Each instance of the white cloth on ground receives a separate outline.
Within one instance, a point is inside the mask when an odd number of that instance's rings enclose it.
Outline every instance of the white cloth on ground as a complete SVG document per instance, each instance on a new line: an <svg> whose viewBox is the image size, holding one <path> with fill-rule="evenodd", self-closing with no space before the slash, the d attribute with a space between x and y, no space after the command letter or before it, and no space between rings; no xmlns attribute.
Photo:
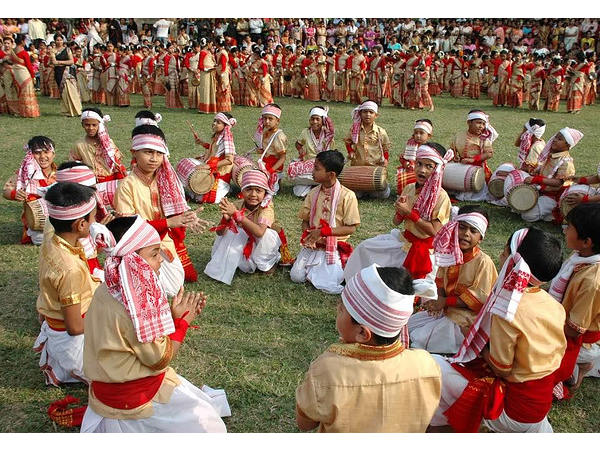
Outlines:
<svg viewBox="0 0 600 450"><path fill-rule="evenodd" d="M552 221L554 218L552 212L558 204L554 199L548 196L542 195L538 199L537 203L531 210L521 213L522 219L527 222L534 222L542 220L548 222Z"/></svg>
<svg viewBox="0 0 600 450"><path fill-rule="evenodd" d="M297 184L293 186L293 193L298 197L300 197L304 198L314 187L314 185L303 185Z"/></svg>
<svg viewBox="0 0 600 450"><path fill-rule="evenodd" d="M335 264L327 264L326 259L326 253L324 249L311 249L303 247L298 254L290 273L291 281L298 283L303 283L308 279L314 287L329 294L340 294L344 288L341 284L344 279L344 275L338 250L335 251Z"/></svg>
<svg viewBox="0 0 600 450"><path fill-rule="evenodd" d="M44 234L43 231L37 231L29 229L27 229L26 233L31 239L33 244L36 245L41 245L43 241Z"/></svg>
<svg viewBox="0 0 600 450"><path fill-rule="evenodd" d="M163 261L161 264L158 278L167 296L172 297L176 295L184 284L185 275L183 266L180 259L175 254L173 261L169 262L165 253L161 249L161 256L163 257Z"/></svg>
<svg viewBox="0 0 600 450"><path fill-rule="evenodd" d="M445 315L438 317L433 317L426 311L421 311L412 315L409 319L407 324L410 338L410 346L413 348L424 349L431 353L450 354L455 354L459 350L464 338L459 326Z"/></svg>
<svg viewBox="0 0 600 450"><path fill-rule="evenodd" d="M174 389L169 402L165 404L153 401L152 406L154 413L151 417L143 419L127 420L112 419L101 416L88 407L85 413L80 432L85 433L91 432L100 433L113 433L120 432L137 433L160 432L176 432L180 433L195 432L213 432L222 433L226 432L226 428L220 416L230 415L229 407L223 410L223 398L211 398L212 392L207 393L192 384L182 376L178 375L181 384ZM221 393L217 391L217 396L222 397Z"/></svg>
<svg viewBox="0 0 600 450"><path fill-rule="evenodd" d="M486 184L485 183L482 190L478 192L466 192L452 191L448 191L448 195L453 196L459 201L485 201L488 197L489 192Z"/></svg>

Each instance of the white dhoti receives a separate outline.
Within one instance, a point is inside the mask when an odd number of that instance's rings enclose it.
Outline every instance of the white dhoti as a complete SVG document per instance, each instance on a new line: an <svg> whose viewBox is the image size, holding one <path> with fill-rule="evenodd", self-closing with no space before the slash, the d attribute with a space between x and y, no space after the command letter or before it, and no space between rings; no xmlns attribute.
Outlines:
<svg viewBox="0 0 600 450"><path fill-rule="evenodd" d="M281 256L279 252L281 241L278 234L272 229L268 228L262 237L256 239L250 258L246 259L243 254L243 250L248 240L248 236L242 227L238 227L238 233L228 231L221 236L217 235L211 251L211 259L205 267L204 273L215 280L231 285L235 272L237 268L247 273L253 273L257 269L261 271L268 271L280 260Z"/></svg>
<svg viewBox="0 0 600 450"><path fill-rule="evenodd" d="M43 321L40 332L33 346L34 351L40 354L39 366L45 377L46 384L51 385L58 386L63 383L87 382L83 373L83 356L84 334L72 336L65 331L58 331L51 329L46 321Z"/></svg>
<svg viewBox="0 0 600 450"><path fill-rule="evenodd" d="M304 283L307 279L316 288L330 294L340 294L343 289L342 283L344 275L338 251L335 251L335 262L327 265L325 249L320 249L316 250L307 248L302 248L297 257L295 262L290 271L290 276L292 281L298 283Z"/></svg>
<svg viewBox="0 0 600 450"><path fill-rule="evenodd" d="M579 368L577 364L593 363L592 369L585 374L584 377L600 377L600 346L597 342L588 346L585 344L581 347L574 370L572 377L573 382L577 380L579 372Z"/></svg>
<svg viewBox="0 0 600 450"><path fill-rule="evenodd" d="M41 245L43 241L44 234L43 231L37 231L29 229L28 228L26 232L29 237L30 237L33 244L36 245Z"/></svg>
<svg viewBox="0 0 600 450"><path fill-rule="evenodd" d="M542 220L548 222L554 219L552 212L558 204L553 198L544 195L540 195L536 204L532 209L528 211L521 214L522 219L527 222L534 222Z"/></svg>
<svg viewBox="0 0 600 450"><path fill-rule="evenodd" d="M450 354L455 354L459 349L465 337L457 324L444 315L436 318L432 316L426 311L420 311L410 317L407 324L410 338L410 346L413 348L424 349L431 353Z"/></svg>
<svg viewBox="0 0 600 450"><path fill-rule="evenodd" d="M431 426L441 426L448 425L447 417L443 414L461 395L468 384L467 379L454 369L447 360L440 356L434 354L433 357L440 367L442 376L442 390L439 405L430 423ZM524 423L518 422L512 419L503 411L498 419L494 420L483 419L482 423L492 431L497 432L510 432L529 433L533 432L542 433L549 433L554 432L546 416L542 421L535 423Z"/></svg>
<svg viewBox="0 0 600 450"><path fill-rule="evenodd" d="M462 201L485 201L489 196L489 192L486 184L484 184L483 190L476 192L471 192L450 191L447 193L451 196L454 196L457 200Z"/></svg>
<svg viewBox="0 0 600 450"><path fill-rule="evenodd" d="M380 235L364 240L355 248L347 262L344 271L344 279L348 280L362 269L375 263L382 267L393 267L402 268L408 252L404 250L406 242L401 239L401 233L399 229L393 229L387 234ZM430 252L430 259L432 267L431 272L423 279L415 280L414 288L418 291L417 295L424 298L437 299L437 287L435 283L435 276L437 272L437 268L434 254Z"/></svg>
<svg viewBox="0 0 600 450"><path fill-rule="evenodd" d="M176 295L184 284L185 275L183 266L180 259L175 254L173 261L169 262L165 253L161 249L161 254L163 258L163 262L161 264L159 272L159 280L167 296L172 297Z"/></svg>
<svg viewBox="0 0 600 450"><path fill-rule="evenodd" d="M154 413L151 417L142 419L112 419L101 416L88 407L85 413L80 432L85 433L93 432L98 433L133 433L166 432L188 433L195 432L207 432L222 433L226 432L226 427L220 416L229 416L228 405L225 412L222 403L223 399L211 398L212 392L206 393L192 384L184 378L178 375L181 384L175 388L168 403L164 404L152 400L152 405Z"/></svg>

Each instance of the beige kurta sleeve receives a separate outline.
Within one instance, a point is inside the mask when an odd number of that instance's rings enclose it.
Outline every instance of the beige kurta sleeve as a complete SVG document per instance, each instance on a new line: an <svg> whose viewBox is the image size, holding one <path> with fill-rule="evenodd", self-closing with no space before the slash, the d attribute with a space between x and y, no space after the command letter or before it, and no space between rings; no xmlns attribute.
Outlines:
<svg viewBox="0 0 600 450"><path fill-rule="evenodd" d="M288 142L287 136L281 131L275 138L268 152L277 155L281 155L286 153Z"/></svg>
<svg viewBox="0 0 600 450"><path fill-rule="evenodd" d="M572 159L560 165L556 173L554 178L561 179L559 180L564 180L567 178L575 175L575 168Z"/></svg>
<svg viewBox="0 0 600 450"><path fill-rule="evenodd" d="M496 268L491 259L486 255L482 255L481 262L476 269L475 276L471 285L466 288L459 284L457 290L459 294L459 298L474 312L478 312L485 303L498 276Z"/></svg>
<svg viewBox="0 0 600 450"><path fill-rule="evenodd" d="M301 220L309 222L310 217L310 213L312 200L314 195L318 195L319 189L318 191L319 185L317 187L310 191L308 195L305 198L299 212L298 216Z"/></svg>
<svg viewBox="0 0 600 450"><path fill-rule="evenodd" d="M567 300L573 299L567 318L567 323L573 328L582 333L590 329L594 331L600 331L600 271L595 271L584 277L578 277L570 282L565 293L565 300L562 304L568 304Z"/></svg>
<svg viewBox="0 0 600 450"><path fill-rule="evenodd" d="M69 160L74 161L80 161L82 160L82 156L79 151L79 142L77 142L71 149L69 153Z"/></svg>
<svg viewBox="0 0 600 450"><path fill-rule="evenodd" d="M256 223L260 225L265 225L269 228L275 220L275 214L274 209L272 201L267 207L261 208L257 215Z"/></svg>
<svg viewBox="0 0 600 450"><path fill-rule="evenodd" d="M520 331L512 326L509 322L493 314L492 319L490 335L490 362L499 369L504 370L512 368L515 355L515 350Z"/></svg>
<svg viewBox="0 0 600 450"><path fill-rule="evenodd" d="M296 402L298 410L306 417L314 421L321 423L331 423L333 418L334 413L331 407L323 402L324 393L318 391L319 382L315 377L315 372L319 372L318 365L319 360L317 358L311 365L302 382L296 391Z"/></svg>
<svg viewBox="0 0 600 450"><path fill-rule="evenodd" d="M449 198L445 190L440 189L440 193L432 214L430 221L438 220L444 225L449 221L451 212L451 203Z"/></svg>
<svg viewBox="0 0 600 450"><path fill-rule="evenodd" d="M55 287L61 307L66 307L82 303L82 286L89 285L89 274L83 273L79 267L74 266L65 268L65 270L58 273L56 271L51 282Z"/></svg>
<svg viewBox="0 0 600 450"><path fill-rule="evenodd" d="M114 196L113 204L115 211L124 214L136 214L137 212L135 207L134 198L134 194L132 190L132 185L126 177L119 184Z"/></svg>
<svg viewBox="0 0 600 450"><path fill-rule="evenodd" d="M388 151L389 152L391 148L391 142L387 133L386 130L380 127L380 139L381 145L384 151Z"/></svg>
<svg viewBox="0 0 600 450"><path fill-rule="evenodd" d="M173 357L173 349L171 340L168 336L164 336L151 342L146 343L142 343L137 340L137 336L131 319L123 316L119 318L119 327L121 330L121 338L127 342L128 346L133 352L141 364L154 371L159 371L167 367Z"/></svg>
<svg viewBox="0 0 600 450"><path fill-rule="evenodd" d="M343 211L343 225L348 226L357 225L361 224L357 198L354 193L350 192L344 196L342 203Z"/></svg>

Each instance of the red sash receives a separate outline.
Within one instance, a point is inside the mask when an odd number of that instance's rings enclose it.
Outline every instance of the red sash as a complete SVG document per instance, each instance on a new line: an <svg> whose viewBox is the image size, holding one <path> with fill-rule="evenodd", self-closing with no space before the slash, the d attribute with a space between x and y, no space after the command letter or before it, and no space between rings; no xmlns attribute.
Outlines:
<svg viewBox="0 0 600 450"><path fill-rule="evenodd" d="M97 184L115 180L119 180L124 178L125 174L118 172L105 176L96 175L96 182Z"/></svg>
<svg viewBox="0 0 600 450"><path fill-rule="evenodd" d="M273 167L277 162L279 159L279 157L272 155L268 155L270 156L264 156L263 161L267 170L270 174L281 172L283 170L282 168L278 170L274 170Z"/></svg>
<svg viewBox="0 0 600 450"><path fill-rule="evenodd" d="M600 332L588 331L585 333L576 337L566 336L567 343L567 347L559 368L554 373L554 383L556 384L570 378L573 372L581 347L583 343L594 343L600 340Z"/></svg>
<svg viewBox="0 0 600 450"><path fill-rule="evenodd" d="M341 262L342 268L345 268L347 262L353 251L352 245L344 241L337 241L337 249ZM301 237L301 243L305 239L308 234L312 229L305 229ZM326 246L319 242L316 246L317 248L325 250Z"/></svg>
<svg viewBox="0 0 600 450"><path fill-rule="evenodd" d="M544 378L518 383L506 383L506 394L504 400L504 410L509 417L514 420L523 423L537 423L544 419L551 408L553 395L554 381L555 374L553 372Z"/></svg>
<svg viewBox="0 0 600 450"><path fill-rule="evenodd" d="M161 387L166 371L157 375L143 378L122 383L108 383L96 381L92 381L91 388L96 398L104 404L112 408L126 410L130 410L143 405L151 401Z"/></svg>
<svg viewBox="0 0 600 450"><path fill-rule="evenodd" d="M433 248L433 236L423 239L419 238L406 229L402 235L412 244L403 265L410 273L414 279L420 279L424 278L432 271L432 267L429 250Z"/></svg>

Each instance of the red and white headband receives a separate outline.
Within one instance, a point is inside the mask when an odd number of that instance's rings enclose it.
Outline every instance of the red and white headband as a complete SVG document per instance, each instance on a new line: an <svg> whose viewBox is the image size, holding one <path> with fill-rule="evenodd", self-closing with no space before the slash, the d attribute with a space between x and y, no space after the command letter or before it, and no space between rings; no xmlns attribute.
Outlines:
<svg viewBox="0 0 600 450"><path fill-rule="evenodd" d="M532 135L539 139L542 137L545 132L546 128L546 125L541 126L536 124L536 125L531 126L528 121L527 123L526 121L525 127L528 132Z"/></svg>
<svg viewBox="0 0 600 450"><path fill-rule="evenodd" d="M110 115L105 115L101 117L100 115L93 111L83 111L81 115L81 121L85 120L86 119L92 119L96 120L101 123L106 123L110 121L111 121L111 119Z"/></svg>
<svg viewBox="0 0 600 450"><path fill-rule="evenodd" d="M155 113L155 118L154 120L150 118L135 118L135 127L137 127L143 125L150 125L157 126L158 128L158 123L162 121L162 117L160 113Z"/></svg>
<svg viewBox="0 0 600 450"><path fill-rule="evenodd" d="M89 167L85 166L77 166L65 169L58 170L56 174L56 182L72 182L91 187L94 187L96 184L96 178L94 173Z"/></svg>
<svg viewBox="0 0 600 450"><path fill-rule="evenodd" d="M423 130L427 133L431 135L433 134L433 129L432 125L427 122L417 121L415 124L414 129L419 129Z"/></svg>
<svg viewBox="0 0 600 450"><path fill-rule="evenodd" d="M416 157L418 159L429 159L435 162L439 166L444 165L453 158L454 154L453 149L448 149L443 157L432 147L426 144L422 144L417 150Z"/></svg>
<svg viewBox="0 0 600 450"><path fill-rule="evenodd" d="M268 181L268 177L262 170L247 170L242 176L241 185L242 190L252 186L259 187L263 189L268 193L272 194L273 193L269 186Z"/></svg>
<svg viewBox="0 0 600 450"><path fill-rule="evenodd" d="M160 137L153 134L140 134L132 137L132 150L136 151L144 149L154 150L169 156L169 151L164 140Z"/></svg>
<svg viewBox="0 0 600 450"><path fill-rule="evenodd" d="M324 118L328 117L328 108L317 107L313 107L310 111L309 116L309 118L313 116L318 116L322 118Z"/></svg>
<svg viewBox="0 0 600 450"><path fill-rule="evenodd" d="M216 120L218 120L222 122L226 125L232 127L236 125L237 121L234 117L228 118L225 114L220 112L221 113L216 114L214 118Z"/></svg>
<svg viewBox="0 0 600 450"><path fill-rule="evenodd" d="M483 112L481 111L476 111L468 114L467 119L468 121L473 120L480 119L486 122L486 124L489 123L489 116Z"/></svg>
<svg viewBox="0 0 600 450"><path fill-rule="evenodd" d="M488 224L488 220L482 214L475 212L471 212L473 213L460 214L456 216L454 220L457 222L463 222L467 223L477 229L481 235L483 239L487 230Z"/></svg>
<svg viewBox="0 0 600 450"><path fill-rule="evenodd" d="M268 115L272 115L279 119L281 115L281 109L273 105L267 105L262 109L261 114L261 116Z"/></svg>
<svg viewBox="0 0 600 450"><path fill-rule="evenodd" d="M86 202L76 205L64 207L55 205L49 202L47 204L48 213L49 217L59 220L75 220L84 217L93 211L97 204L95 196L93 196Z"/></svg>
<svg viewBox="0 0 600 450"><path fill-rule="evenodd" d="M122 237L118 243L114 244L114 241L109 243L114 245L109 246L111 256L122 257L135 251L143 248L158 244L160 244L161 240L159 235L155 228L153 227L144 219L137 214L135 222L132 225Z"/></svg>

